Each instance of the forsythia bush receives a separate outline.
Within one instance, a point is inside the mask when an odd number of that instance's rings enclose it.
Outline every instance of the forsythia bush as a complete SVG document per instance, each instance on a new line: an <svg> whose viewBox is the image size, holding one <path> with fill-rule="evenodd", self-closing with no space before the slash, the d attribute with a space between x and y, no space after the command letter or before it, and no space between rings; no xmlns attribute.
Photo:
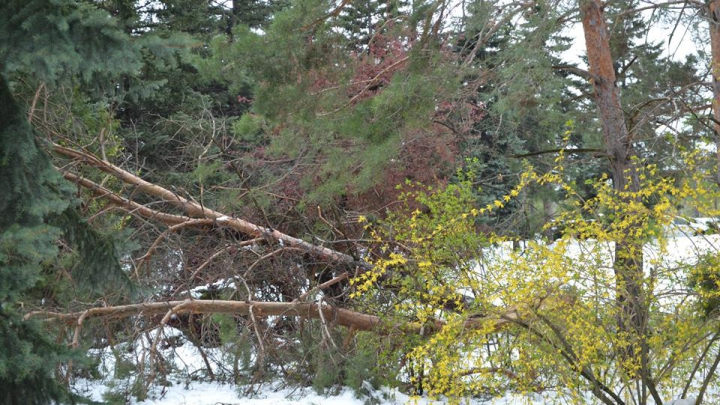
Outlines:
<svg viewBox="0 0 720 405"><path fill-rule="evenodd" d="M491 395L511 390L518 392L554 390L564 402L587 403L587 394L605 404L652 403L654 395L665 400L704 390L712 379L712 365L718 361L717 334L720 326L717 316L720 287L717 253L720 241L715 235L695 235L691 227L679 228L673 224L683 211L692 210L704 217L718 217L719 190L698 168L707 163L697 154L687 154L682 161L688 175L679 180L663 175L655 164L638 168L635 174L642 185L640 193L616 192L606 177L591 183L596 195L588 199L580 195L578 185L565 181L562 153L556 161L557 167L548 174L537 174L530 166L521 176L518 187L501 200L484 207L474 207L472 174L460 174L464 180L438 190L414 184L404 184L403 207L384 222L366 226L379 247L368 254L375 268L355 279L355 298L397 324L412 323L424 325L419 336L408 336L404 364L408 380L418 391L459 400L469 395ZM563 228L563 237L557 240L517 240L477 227L480 219L522 194L531 184L550 186L565 193L564 210L549 226ZM618 275L615 246L620 240L627 249L621 253L638 266L637 285L629 286ZM621 328L622 320L631 318L641 326L635 329ZM623 314L630 299L637 303L638 313Z"/></svg>

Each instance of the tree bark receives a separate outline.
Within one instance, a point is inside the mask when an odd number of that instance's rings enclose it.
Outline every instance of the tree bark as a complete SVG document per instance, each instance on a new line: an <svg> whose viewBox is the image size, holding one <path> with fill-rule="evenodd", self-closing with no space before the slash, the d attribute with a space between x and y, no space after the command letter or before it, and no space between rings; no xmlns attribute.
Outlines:
<svg viewBox="0 0 720 405"><path fill-rule="evenodd" d="M633 202L639 202L638 192L640 188L631 133L627 127L621 101L620 90L617 86L611 51L609 34L603 13L603 3L599 0L580 0L583 27L587 50L589 69L592 76L595 94L595 99L599 113L606 152L609 160L613 186L620 203L625 206ZM618 312L618 335L620 339L627 339L628 346L619 352L627 360L639 360L641 364L640 376L633 372L631 376L641 378L644 385L648 386L654 397L659 401L653 382L649 375L648 348L646 340L648 311L643 284L643 263L642 242L634 239L635 230L640 224L633 218L635 213L622 210L620 220L627 220L629 224L624 236L616 239L614 265Z"/></svg>
<svg viewBox="0 0 720 405"><path fill-rule="evenodd" d="M609 160L615 190L622 191L635 191L639 189L634 171L634 165L632 161L634 154L630 134L626 125L620 95L620 90L616 85L616 81L609 41L609 35L602 11L602 3L597 0L581 0L583 16L583 25L588 57L589 68L594 86L596 102L601 121L605 147ZM627 181L630 177L634 181Z"/></svg>
<svg viewBox="0 0 720 405"><path fill-rule="evenodd" d="M715 175L717 184L720 184L720 0L708 0L708 10L707 8L711 45L711 71L713 79L713 101L712 105L714 121L713 125L717 156L716 169Z"/></svg>

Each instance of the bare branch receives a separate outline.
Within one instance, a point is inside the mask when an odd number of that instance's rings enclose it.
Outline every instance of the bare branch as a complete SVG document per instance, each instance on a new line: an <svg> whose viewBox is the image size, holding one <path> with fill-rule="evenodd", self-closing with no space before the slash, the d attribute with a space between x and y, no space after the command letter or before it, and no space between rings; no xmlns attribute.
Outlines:
<svg viewBox="0 0 720 405"><path fill-rule="evenodd" d="M697 7L706 7L702 2L690 0L673 0L662 3L653 4L646 6L636 8L612 14L608 14L609 17L617 17L639 13L643 11L657 9L674 5L683 5L683 10L687 4L691 4Z"/></svg>
<svg viewBox="0 0 720 405"><path fill-rule="evenodd" d="M91 191L95 196L104 198L108 200L114 205L119 207L130 213L137 214L144 218L157 220L167 225L172 225L181 224L191 220L192 218L184 216L163 213L152 209L120 196L115 193L92 181L69 172L64 172L63 177L72 182L80 185Z"/></svg>
<svg viewBox="0 0 720 405"><path fill-rule="evenodd" d="M268 227L262 227L245 220L228 216L220 212L204 207L195 201L191 201L167 189L147 181L121 168L102 160L87 152L69 148L55 144L53 150L62 155L87 164L112 175L127 184L134 186L140 191L160 199L181 209L190 217L195 218L212 219L219 225L227 226L251 237L269 237L291 247L297 248L327 260L355 265L367 270L372 267L369 263L355 260L352 256L290 236L279 231ZM117 196L111 198L113 194L98 186L89 184L85 181L77 181L84 186L88 185L92 190L103 190L103 197L109 197L112 202L127 205L128 201ZM187 218L183 222L191 219Z"/></svg>
<svg viewBox="0 0 720 405"><path fill-rule="evenodd" d="M185 222L171 226L165 231L159 235L144 255L139 258L139 262L133 275L137 278L140 270L143 266L149 263L150 259L155 252L162 241L169 236L169 234L183 228L200 226L205 225L214 225L214 219L190 219Z"/></svg>
<svg viewBox="0 0 720 405"><path fill-rule="evenodd" d="M304 293L298 298L298 301L302 301L315 291L325 289L331 286L349 278L349 274L346 272L338 276L321 284L318 285Z"/></svg>

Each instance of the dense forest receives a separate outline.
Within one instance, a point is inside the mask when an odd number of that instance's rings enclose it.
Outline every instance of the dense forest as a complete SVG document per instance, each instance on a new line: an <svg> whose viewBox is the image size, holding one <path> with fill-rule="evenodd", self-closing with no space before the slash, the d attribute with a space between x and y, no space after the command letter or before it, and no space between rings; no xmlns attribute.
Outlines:
<svg viewBox="0 0 720 405"><path fill-rule="evenodd" d="M71 385L77 378L100 378L97 350L108 350L118 360L113 377L131 382L116 391L117 398L145 398L150 387L164 383L174 371L159 349L182 344L198 349L208 367L194 378L250 387L276 380L321 391L342 385L356 388L393 386L412 394L461 398L557 390L563 403L661 404L669 398L695 396L697 404L718 401L716 370L720 360L720 244L714 219L720 216L720 0L507 0L3 0L0 5L0 403L31 404L83 402ZM680 237L692 241L691 256L674 261ZM222 360L203 354L220 347ZM128 353L140 339L149 345Z"/></svg>

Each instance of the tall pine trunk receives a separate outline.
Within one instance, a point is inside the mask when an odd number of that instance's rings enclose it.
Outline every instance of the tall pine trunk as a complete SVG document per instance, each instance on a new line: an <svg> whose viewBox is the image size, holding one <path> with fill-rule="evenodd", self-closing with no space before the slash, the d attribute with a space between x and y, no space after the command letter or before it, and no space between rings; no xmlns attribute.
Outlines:
<svg viewBox="0 0 720 405"><path fill-rule="evenodd" d="M708 10L707 8L711 45L711 57L712 59L711 70L713 78L713 101L712 105L714 122L713 126L714 132L714 137L717 151L716 174L716 182L720 185L720 0L708 0Z"/></svg>
<svg viewBox="0 0 720 405"><path fill-rule="evenodd" d="M627 127L622 107L620 90L616 85L616 79L610 47L609 33L603 14L603 3L598 0L580 0L583 27L587 50L589 70L593 77L595 99L602 127L605 148L609 161L613 187L620 197L620 204L628 204L639 198L631 194L638 192L640 188L631 133ZM641 379L642 387L638 394L640 403L646 403L648 388L658 404L662 403L654 387L648 364L647 327L648 311L643 284L643 263L642 242L633 239L634 231L640 224L632 218L633 213L624 212L625 218L616 218L616 220L628 220L629 225L624 237L616 239L614 265L618 317L618 340L627 341L627 346L618 349L624 362L640 361L638 372L626 370L631 377Z"/></svg>

